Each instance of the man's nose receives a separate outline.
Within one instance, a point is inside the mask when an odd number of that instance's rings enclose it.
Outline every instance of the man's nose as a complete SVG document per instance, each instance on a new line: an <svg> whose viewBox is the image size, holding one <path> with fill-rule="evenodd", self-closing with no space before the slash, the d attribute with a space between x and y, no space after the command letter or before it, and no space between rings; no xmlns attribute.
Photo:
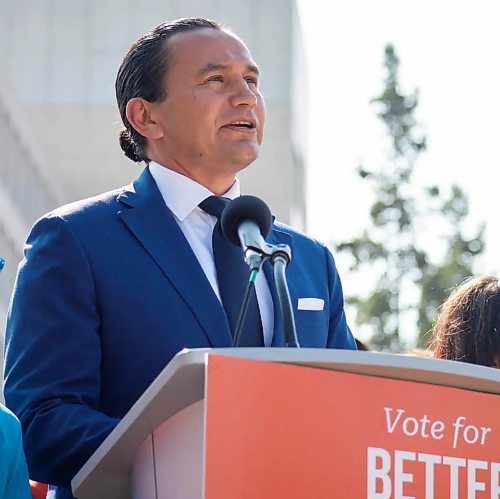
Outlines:
<svg viewBox="0 0 500 499"><path fill-rule="evenodd" d="M237 106L244 105L251 107L256 106L258 100L255 88L252 88L253 84L248 83L245 79L241 79L234 83L232 91L231 102L233 106Z"/></svg>

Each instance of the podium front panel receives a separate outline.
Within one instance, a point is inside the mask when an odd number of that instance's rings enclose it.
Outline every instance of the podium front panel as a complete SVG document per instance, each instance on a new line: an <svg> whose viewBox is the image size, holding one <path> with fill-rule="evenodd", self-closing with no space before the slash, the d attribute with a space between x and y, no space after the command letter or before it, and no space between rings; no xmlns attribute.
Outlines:
<svg viewBox="0 0 500 499"><path fill-rule="evenodd" d="M206 379L206 446L205 499L261 498L314 499L349 498L455 498L500 499L500 396L455 388L284 364L226 357L221 355L209 355Z"/></svg>

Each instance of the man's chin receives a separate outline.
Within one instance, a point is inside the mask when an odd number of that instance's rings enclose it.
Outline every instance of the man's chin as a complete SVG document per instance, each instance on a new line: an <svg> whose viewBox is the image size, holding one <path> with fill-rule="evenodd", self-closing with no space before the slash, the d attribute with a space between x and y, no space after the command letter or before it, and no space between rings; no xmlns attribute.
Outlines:
<svg viewBox="0 0 500 499"><path fill-rule="evenodd" d="M236 148L236 150L233 150L231 156L233 161L235 165L239 166L239 170L244 169L256 160L259 154L259 146L252 144L245 144L244 146Z"/></svg>

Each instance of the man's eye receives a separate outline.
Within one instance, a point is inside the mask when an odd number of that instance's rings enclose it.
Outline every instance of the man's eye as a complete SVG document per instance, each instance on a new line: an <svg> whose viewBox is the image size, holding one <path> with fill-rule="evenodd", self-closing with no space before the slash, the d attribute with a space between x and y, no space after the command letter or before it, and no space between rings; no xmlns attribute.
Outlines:
<svg viewBox="0 0 500 499"><path fill-rule="evenodd" d="M248 82L246 83L252 84L256 86L258 85L258 79L254 77L247 77L244 79Z"/></svg>
<svg viewBox="0 0 500 499"><path fill-rule="evenodd" d="M215 75L210 77L205 81L210 82L223 82L224 80L222 76L220 75Z"/></svg>

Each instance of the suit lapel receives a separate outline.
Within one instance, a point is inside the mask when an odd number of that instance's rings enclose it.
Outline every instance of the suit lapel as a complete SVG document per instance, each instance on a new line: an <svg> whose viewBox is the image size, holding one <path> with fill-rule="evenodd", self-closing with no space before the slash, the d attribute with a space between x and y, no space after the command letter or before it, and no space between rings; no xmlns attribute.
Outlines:
<svg viewBox="0 0 500 499"><path fill-rule="evenodd" d="M118 196L118 201L129 208L124 207L118 214L173 285L192 311L214 347L230 347L232 339L228 323L223 309L195 255L171 212L167 207L147 167L139 178Z"/></svg>
<svg viewBox="0 0 500 499"><path fill-rule="evenodd" d="M282 347L286 346L284 335L283 325L277 292L274 279L274 271L272 263L270 261L266 261L263 266L263 270L266 277L273 301L274 321L274 329L271 347ZM292 250L292 258L293 254L292 239L291 235L278 229L274 225L271 233L267 239L267 242L271 244L287 244Z"/></svg>

